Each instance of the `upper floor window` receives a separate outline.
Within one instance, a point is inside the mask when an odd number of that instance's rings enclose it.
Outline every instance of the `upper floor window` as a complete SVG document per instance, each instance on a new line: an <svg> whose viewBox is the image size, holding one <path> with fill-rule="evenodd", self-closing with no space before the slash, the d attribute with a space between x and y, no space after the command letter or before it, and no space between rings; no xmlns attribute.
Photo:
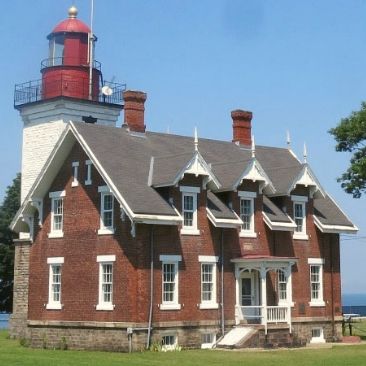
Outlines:
<svg viewBox="0 0 366 366"><path fill-rule="evenodd" d="M90 160L86 160L85 162L86 168L86 176L85 185L91 185L92 183L92 173L91 175L92 169L92 162Z"/></svg>
<svg viewBox="0 0 366 366"><path fill-rule="evenodd" d="M178 275L179 260L181 262L181 255L160 255L160 261L162 261L162 302L160 306L160 310L177 310L181 309L181 305L179 303Z"/></svg>
<svg viewBox="0 0 366 366"><path fill-rule="evenodd" d="M239 190L238 194L240 201L240 217L243 223L241 229L240 236L247 237L256 237L255 228L255 222L254 218L255 216L254 203L257 196L256 192L240 191Z"/></svg>
<svg viewBox="0 0 366 366"><path fill-rule="evenodd" d="M72 174L73 178L72 183L72 187L74 187L78 186L79 182L78 180L78 176L79 162L76 161L72 163Z"/></svg>
<svg viewBox="0 0 366 366"><path fill-rule="evenodd" d="M215 256L199 256L199 261L201 264L201 298L200 309L218 309L216 290L217 285L216 284L216 264L219 258Z"/></svg>
<svg viewBox="0 0 366 366"><path fill-rule="evenodd" d="M59 237L63 237L63 221L64 207L64 203L63 199L65 196L65 191L59 191L55 192L49 192L49 196L51 199L51 220L50 231L48 237L52 238Z"/></svg>
<svg viewBox="0 0 366 366"><path fill-rule="evenodd" d="M197 196L200 192L200 187L195 187L181 186L180 190L182 193L182 209L183 223L181 231L181 234L199 235L198 225L197 210Z"/></svg>
<svg viewBox="0 0 366 366"><path fill-rule="evenodd" d="M295 222L296 226L295 231L293 237L295 239L308 239L308 235L306 233L306 204L308 200L308 196L291 196L291 198L293 202L293 218Z"/></svg>
<svg viewBox="0 0 366 366"><path fill-rule="evenodd" d="M62 308L61 299L61 269L64 262L64 257L52 257L47 259L47 263L49 266L49 283L48 302L46 306L47 309L52 309L56 310Z"/></svg>
<svg viewBox="0 0 366 366"><path fill-rule="evenodd" d="M310 302L310 306L324 306L325 304L323 297L323 268L324 260L320 258L309 258L308 263L310 266L310 296L311 300Z"/></svg>
<svg viewBox="0 0 366 366"><path fill-rule="evenodd" d="M113 263L116 259L115 255L102 255L97 257L97 261L99 264L99 289L98 304L96 308L98 310L114 310L113 299Z"/></svg>
<svg viewBox="0 0 366 366"><path fill-rule="evenodd" d="M114 199L113 195L110 190L107 186L101 186L97 189L101 195L100 204L101 204L100 211L100 229L98 230L98 234L114 234Z"/></svg>

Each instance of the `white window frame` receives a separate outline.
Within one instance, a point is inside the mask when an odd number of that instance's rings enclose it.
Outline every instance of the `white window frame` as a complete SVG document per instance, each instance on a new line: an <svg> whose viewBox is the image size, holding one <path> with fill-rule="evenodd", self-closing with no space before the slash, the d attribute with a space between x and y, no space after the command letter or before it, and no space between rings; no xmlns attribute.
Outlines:
<svg viewBox="0 0 366 366"><path fill-rule="evenodd" d="M48 302L46 305L46 309L51 310L61 310L63 306L61 302L62 297L62 266L64 263L64 257L50 257L48 258L47 259L47 263L49 267L49 275L48 298ZM54 280L54 268L59 266L60 270L59 277L60 277L60 281L55 283ZM54 285L57 284L60 286L59 293L59 300L55 301L54 298Z"/></svg>
<svg viewBox="0 0 366 366"><path fill-rule="evenodd" d="M179 302L179 263L183 258L179 255L160 255L160 260L162 263L162 282L161 280L162 288L162 301L160 305L160 310L181 310L181 305ZM174 265L174 286L173 301L168 301L164 300L164 265Z"/></svg>
<svg viewBox="0 0 366 366"><path fill-rule="evenodd" d="M288 278L286 274L286 271L282 269L279 269L277 272L277 276L278 294L278 304L287 304L289 295L288 292ZM280 286L281 284L285 284L285 289L283 290L282 291ZM281 292L284 292L285 296L285 298L281 298ZM281 274L282 273L284 277L284 281L280 279Z"/></svg>
<svg viewBox="0 0 366 366"><path fill-rule="evenodd" d="M77 161L73 162L72 163L72 174L73 178L71 186L73 187L77 187L79 184L78 176L79 166L79 162Z"/></svg>
<svg viewBox="0 0 366 366"><path fill-rule="evenodd" d="M202 333L202 338L201 349L209 349L213 348L213 347L216 342L216 333L214 332L204 332L206 333ZM206 342L206 339L204 339L205 336L209 336L212 337L211 342Z"/></svg>
<svg viewBox="0 0 366 366"><path fill-rule="evenodd" d="M308 259L309 269L309 273L310 293L310 297L311 301L309 303L310 306L315 307L320 307L325 306L325 304L323 296L323 291L324 287L323 283L324 279L323 275L324 259L320 258L310 258ZM312 281L312 277L311 268L314 267L318 267L319 269L319 280L320 281L316 282ZM313 293L312 288L312 283L314 282L315 283L319 283L318 298L313 298L312 293Z"/></svg>
<svg viewBox="0 0 366 366"><path fill-rule="evenodd" d="M197 204L198 200L198 195L200 192L200 188L198 187L184 186L180 186L180 190L182 193L182 214L183 220L182 227L180 231L181 234L186 235L200 235L200 231L198 229L198 208ZM187 196L192 197L193 201L193 211L192 226L185 226L184 223L184 197Z"/></svg>
<svg viewBox="0 0 366 366"><path fill-rule="evenodd" d="M199 309L218 309L217 296L217 263L219 258L216 256L198 256L198 260L200 264L200 284L201 290L200 292L201 302L199 305ZM212 285L211 300L203 300L203 265L208 265L212 266Z"/></svg>
<svg viewBox="0 0 366 366"><path fill-rule="evenodd" d="M238 191L239 201L239 215L242 220L241 209L243 200L246 200L250 202L251 215L250 213L250 228L248 229L244 229L242 225L241 230L239 234L241 238L242 237L255 238L257 237L257 233L255 231L255 200L257 196L257 192L245 191Z"/></svg>
<svg viewBox="0 0 366 366"><path fill-rule="evenodd" d="M311 337L310 343L325 343L324 333L324 329L321 327L315 327L311 329L312 335L312 339ZM320 335L319 336L315 336L313 335L313 331L319 331Z"/></svg>
<svg viewBox="0 0 366 366"><path fill-rule="evenodd" d="M91 160L87 160L85 161L86 169L86 176L85 185L91 185L92 183L92 174L91 176L92 165L93 165Z"/></svg>
<svg viewBox="0 0 366 366"><path fill-rule="evenodd" d="M177 349L178 345L178 338L176 334L170 333L168 334L163 334L162 337L162 350L165 351L172 351L176 349ZM169 337L171 337L174 339L174 343L169 345L165 344L164 339L164 338Z"/></svg>
<svg viewBox="0 0 366 366"><path fill-rule="evenodd" d="M50 238L59 238L63 237L64 233L63 231L64 223L64 198L66 195L65 191L54 191L56 192L51 192L49 193L49 197L51 200L51 214L50 231L48 234L49 239ZM59 200L61 200L62 204L61 225L61 229L54 230L54 218L55 202Z"/></svg>
<svg viewBox="0 0 366 366"><path fill-rule="evenodd" d="M114 198L113 194L109 188L108 186L100 186L98 187L98 191L100 194L100 227L98 231L98 235L103 235L114 234L115 230L114 225ZM105 227L103 218L105 211L104 206L105 198L107 195L111 195L112 199L112 209L107 211L112 213L112 223L110 226L106 226Z"/></svg>
<svg viewBox="0 0 366 366"><path fill-rule="evenodd" d="M114 255L99 255L101 256L97 256L97 263L99 263L99 274L98 297L98 303L95 310L110 311L114 310L115 306L113 303L113 291L114 285L113 287L114 277L113 273L114 271L114 263L116 260L116 256ZM112 281L111 300L109 301L104 301L103 280L103 271L104 265L111 265L112 267Z"/></svg>
<svg viewBox="0 0 366 366"><path fill-rule="evenodd" d="M295 210L295 206L297 205L301 205L303 214L302 221L302 230L300 231L296 231L297 229L297 225L293 234L293 239L302 240L307 240L310 238L307 234L307 224L306 226L307 216L306 204L308 201L308 196L303 196L293 195L292 194L291 199L293 202L293 218L296 225Z"/></svg>

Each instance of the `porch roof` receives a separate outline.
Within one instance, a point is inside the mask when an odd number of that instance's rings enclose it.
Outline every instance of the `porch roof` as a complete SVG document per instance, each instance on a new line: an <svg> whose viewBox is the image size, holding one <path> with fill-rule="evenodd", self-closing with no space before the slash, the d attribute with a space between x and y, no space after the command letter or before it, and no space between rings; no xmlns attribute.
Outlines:
<svg viewBox="0 0 366 366"><path fill-rule="evenodd" d="M295 263L299 260L298 259L297 257L283 257L267 255L257 254L248 254L237 258L231 259L231 262L236 263L240 263L251 262L251 263L255 262L259 263L260 262L286 262L290 263L291 262Z"/></svg>

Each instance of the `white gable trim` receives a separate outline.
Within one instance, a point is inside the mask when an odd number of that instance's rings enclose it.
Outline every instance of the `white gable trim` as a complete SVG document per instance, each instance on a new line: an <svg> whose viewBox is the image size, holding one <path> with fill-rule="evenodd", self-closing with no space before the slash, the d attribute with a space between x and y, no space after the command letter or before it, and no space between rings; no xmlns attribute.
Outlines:
<svg viewBox="0 0 366 366"><path fill-rule="evenodd" d="M296 226L296 225L292 219L287 215L287 216L290 221L289 223L272 221L265 212L262 212L264 221L269 228L274 231L288 231L292 232L295 230Z"/></svg>
<svg viewBox="0 0 366 366"><path fill-rule="evenodd" d="M172 185L176 185L182 179L183 179L185 174L193 174L197 177L201 175L206 177L204 184L204 186L212 182L216 190L221 188L221 184L212 171L210 167L199 152L200 151L196 151L191 159L185 166L183 169L181 169L175 177Z"/></svg>
<svg viewBox="0 0 366 366"><path fill-rule="evenodd" d="M242 174L234 184L233 187L234 191L244 180L250 180L254 182L260 182L259 187L260 193L265 190L269 193L275 193L275 189L273 184L268 176L258 161L254 158L253 158Z"/></svg>
<svg viewBox="0 0 366 366"><path fill-rule="evenodd" d="M215 227L228 228L236 228L240 227L244 224L243 223L239 216L233 211L236 217L236 219L227 219L217 218L215 217L210 209L206 207L207 215L207 216L210 221Z"/></svg>
<svg viewBox="0 0 366 366"><path fill-rule="evenodd" d="M322 224L318 217L315 215L313 215L315 225L316 225L321 232L326 233L351 233L356 234L358 230L358 229L355 225L351 226L335 225L330 225Z"/></svg>
<svg viewBox="0 0 366 366"><path fill-rule="evenodd" d="M309 187L310 191L310 196L312 197L315 195L319 197L319 196L325 198L325 192L323 188L313 172L312 171L310 167L306 164L304 164L303 167L300 172L295 178L291 184L287 193L289 196L296 187L298 185L304 185L305 187Z"/></svg>

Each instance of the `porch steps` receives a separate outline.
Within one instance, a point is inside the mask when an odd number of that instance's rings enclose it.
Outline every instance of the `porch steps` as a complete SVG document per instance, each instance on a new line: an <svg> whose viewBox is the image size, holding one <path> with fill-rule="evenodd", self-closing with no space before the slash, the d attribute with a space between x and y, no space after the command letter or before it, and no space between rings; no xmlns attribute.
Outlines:
<svg viewBox="0 0 366 366"><path fill-rule="evenodd" d="M232 329L218 342L216 347L219 348L230 348L228 349L237 348L241 348L242 345L256 333L257 333L257 329L253 327L248 326L242 327L239 326Z"/></svg>

